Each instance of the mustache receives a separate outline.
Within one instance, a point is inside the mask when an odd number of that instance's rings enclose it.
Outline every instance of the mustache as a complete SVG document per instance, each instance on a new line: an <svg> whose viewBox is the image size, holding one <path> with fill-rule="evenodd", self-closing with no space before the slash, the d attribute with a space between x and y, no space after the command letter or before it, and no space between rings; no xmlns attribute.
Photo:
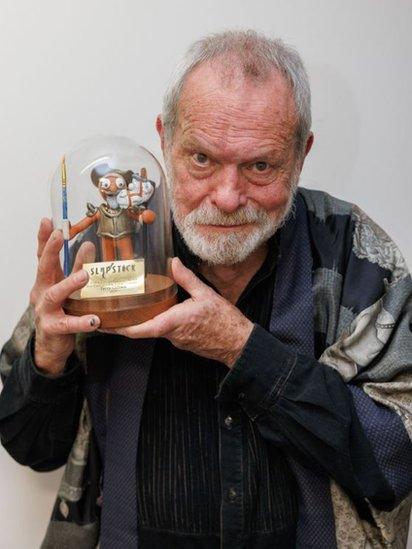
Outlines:
<svg viewBox="0 0 412 549"><path fill-rule="evenodd" d="M242 207L231 213L223 212L213 205L202 205L188 214L185 218L185 224L210 225L219 225L232 226L251 223L261 223L267 219L268 215L263 209L249 205Z"/></svg>

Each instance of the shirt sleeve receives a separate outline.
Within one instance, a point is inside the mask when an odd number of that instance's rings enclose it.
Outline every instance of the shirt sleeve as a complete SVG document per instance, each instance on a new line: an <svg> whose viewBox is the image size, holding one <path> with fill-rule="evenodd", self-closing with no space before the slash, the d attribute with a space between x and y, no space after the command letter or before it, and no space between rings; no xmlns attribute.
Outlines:
<svg viewBox="0 0 412 549"><path fill-rule="evenodd" d="M367 502L380 510L392 510L398 502L397 494L382 466L377 461L371 439L367 435L358 417L353 397L361 389L349 387L337 371L309 357L289 350L281 341L256 324L241 355L234 366L221 383L217 398L237 401L252 421L256 423L261 434L267 441L285 449L297 458L318 464L341 485L351 498L359 510L367 512ZM393 454L399 458L400 444L405 445L402 449L402 466L409 471L408 492L412 483L412 445L405 431L402 441L393 435L395 413L373 402L374 407L385 409L385 414L370 414L369 421L387 421L386 436L393 437ZM362 392L362 398L372 400ZM369 431L374 433L374 428L370 424Z"/></svg>
<svg viewBox="0 0 412 549"><path fill-rule="evenodd" d="M82 370L74 354L70 356L63 372L58 375L47 375L37 368L33 360L34 337L32 336L20 357L16 358L8 375L3 377L4 386L0 396L0 435L3 446L16 461L23 465L27 465L38 471L48 471L58 468L66 462L76 434L82 403Z"/></svg>

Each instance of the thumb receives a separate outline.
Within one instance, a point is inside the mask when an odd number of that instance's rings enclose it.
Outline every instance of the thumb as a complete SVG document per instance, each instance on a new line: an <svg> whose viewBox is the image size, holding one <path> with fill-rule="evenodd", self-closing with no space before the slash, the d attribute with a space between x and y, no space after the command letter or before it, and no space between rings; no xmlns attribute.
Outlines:
<svg viewBox="0 0 412 549"><path fill-rule="evenodd" d="M174 257L172 260L172 274L175 282L184 289L194 298L198 297L202 295L207 291L209 291L209 287L200 280L190 269L186 268L178 257Z"/></svg>

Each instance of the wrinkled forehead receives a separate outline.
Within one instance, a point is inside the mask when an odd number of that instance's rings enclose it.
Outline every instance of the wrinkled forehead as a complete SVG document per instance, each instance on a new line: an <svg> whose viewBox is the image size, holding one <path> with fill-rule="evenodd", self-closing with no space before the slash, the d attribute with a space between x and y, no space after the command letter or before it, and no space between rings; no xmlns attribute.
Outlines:
<svg viewBox="0 0 412 549"><path fill-rule="evenodd" d="M180 97L178 108L178 123L183 130L190 126L195 127L206 122L222 124L232 128L234 132L241 132L252 128L273 131L278 127L284 131L288 129L293 132L297 123L297 117L293 94L292 86L280 72L275 69L267 70L264 79L246 75L240 70L228 72L223 67L205 63L192 71L188 76L184 84Z"/></svg>
<svg viewBox="0 0 412 549"><path fill-rule="evenodd" d="M189 75L181 94L178 111L176 143L202 142L231 156L242 153L247 149L273 149L288 151L294 148L297 132L297 117L291 85L278 71L272 70L263 81L238 75L238 79L224 80L212 66L202 65Z"/></svg>

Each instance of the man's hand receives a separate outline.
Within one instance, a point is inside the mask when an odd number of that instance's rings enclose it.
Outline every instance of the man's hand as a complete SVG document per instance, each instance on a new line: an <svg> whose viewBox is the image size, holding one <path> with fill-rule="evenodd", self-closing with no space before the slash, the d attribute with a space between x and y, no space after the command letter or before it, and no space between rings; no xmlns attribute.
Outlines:
<svg viewBox="0 0 412 549"><path fill-rule="evenodd" d="M95 315L87 315L80 317L66 315L62 307L63 302L75 291L83 287L88 281L88 274L80 268L85 261L93 261L95 253L94 245L89 242L84 242L78 251L72 273L65 279L60 265L59 254L63 244L63 238L61 232L53 229L51 220L44 218L41 222L38 234L38 269L35 283L30 294L30 303L34 306L35 318L35 342L34 359L37 367L44 370L48 373L57 374L63 370L67 359L70 355L74 348L75 334L81 332L90 332L96 330L101 322Z"/></svg>
<svg viewBox="0 0 412 549"><path fill-rule="evenodd" d="M154 318L139 325L118 329L110 332L133 338L152 338L163 337L168 339L175 347L190 351L201 356L222 362L231 368L239 357L253 328L253 323L249 320L233 305L200 280L175 257L172 262L172 271L175 282L185 289L192 296L183 302L158 315Z"/></svg>

